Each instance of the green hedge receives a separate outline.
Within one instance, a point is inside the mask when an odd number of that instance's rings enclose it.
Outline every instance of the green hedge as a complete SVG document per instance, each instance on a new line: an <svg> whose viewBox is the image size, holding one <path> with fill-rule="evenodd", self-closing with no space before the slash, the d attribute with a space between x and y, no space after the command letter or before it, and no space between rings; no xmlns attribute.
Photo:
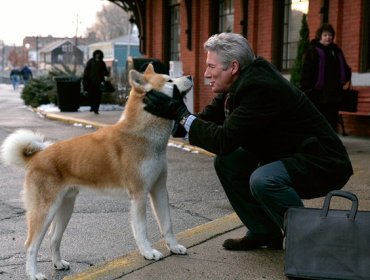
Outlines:
<svg viewBox="0 0 370 280"><path fill-rule="evenodd" d="M297 52L293 67L292 66L290 82L292 83L298 87L300 86L301 73L303 60L303 57L310 44L309 37L309 30L307 20L307 15L303 14L301 22L300 37L298 44Z"/></svg>
<svg viewBox="0 0 370 280"><path fill-rule="evenodd" d="M37 107L44 104L51 104L49 103L57 104L57 91L55 82L51 76L41 76L38 78L34 78L29 82L27 86L25 86L22 92L21 97L26 105L33 107Z"/></svg>

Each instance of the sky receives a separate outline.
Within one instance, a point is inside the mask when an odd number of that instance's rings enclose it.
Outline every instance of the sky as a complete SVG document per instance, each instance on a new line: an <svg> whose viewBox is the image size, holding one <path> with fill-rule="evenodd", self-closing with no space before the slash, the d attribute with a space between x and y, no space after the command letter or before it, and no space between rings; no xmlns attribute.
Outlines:
<svg viewBox="0 0 370 280"><path fill-rule="evenodd" d="M55 37L71 37L75 36L77 28L78 36L83 36L87 28L92 26L95 21L97 12L101 10L103 5L114 5L106 0L0 0L0 41L3 40L6 45L14 45L21 46L23 42L24 37L29 36L46 36L51 35Z"/></svg>

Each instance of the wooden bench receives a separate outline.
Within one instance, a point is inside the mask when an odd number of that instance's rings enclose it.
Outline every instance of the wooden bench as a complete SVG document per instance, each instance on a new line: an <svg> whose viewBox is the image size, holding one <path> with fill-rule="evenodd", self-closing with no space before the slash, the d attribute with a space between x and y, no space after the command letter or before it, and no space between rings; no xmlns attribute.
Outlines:
<svg viewBox="0 0 370 280"><path fill-rule="evenodd" d="M340 119L339 122L341 126L342 134L343 136L350 134L350 135L370 137L370 87L357 87L354 89L358 90L358 101L357 112L339 111L339 115Z"/></svg>

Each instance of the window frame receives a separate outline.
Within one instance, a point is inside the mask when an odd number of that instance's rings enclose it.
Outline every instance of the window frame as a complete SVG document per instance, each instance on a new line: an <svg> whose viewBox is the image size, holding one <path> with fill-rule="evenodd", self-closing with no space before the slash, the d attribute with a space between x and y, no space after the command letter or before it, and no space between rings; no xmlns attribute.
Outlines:
<svg viewBox="0 0 370 280"><path fill-rule="evenodd" d="M181 58L181 24L180 5L181 1L179 0L169 0L168 3L169 13L170 17L169 22L170 27L169 40L169 60L176 61L180 60ZM175 18L175 14L176 12L176 16Z"/></svg>
<svg viewBox="0 0 370 280"><path fill-rule="evenodd" d="M218 3L218 29L219 33L224 32L234 32L235 9L234 6L234 0L219 0ZM225 24L231 17L230 23L231 21L231 30L229 30L224 26Z"/></svg>
<svg viewBox="0 0 370 280"><path fill-rule="evenodd" d="M370 12L370 0L365 0L363 1L362 30L362 34L361 39L362 37L361 48L361 64L360 66L361 72L366 72L366 73L370 72L370 26L369 28L370 22L370 17L368 16Z"/></svg>
<svg viewBox="0 0 370 280"><path fill-rule="evenodd" d="M294 62L296 58L299 41L299 34L301 27L300 25L297 29L297 25L291 20L295 18L294 17L292 7L292 0L284 0L286 1L281 1L283 4L277 8L281 10L276 14L278 14L277 19L282 13L283 19L280 30L281 30L280 47L281 45L281 58L277 59L278 64L277 64L280 71L285 73L289 73L292 69ZM298 35L296 41L292 40L292 31ZM302 0L299 2L307 2L307 6L309 4L309 0ZM301 23L301 18L297 22ZM293 30L294 27L297 30ZM304 14L302 11L302 16Z"/></svg>

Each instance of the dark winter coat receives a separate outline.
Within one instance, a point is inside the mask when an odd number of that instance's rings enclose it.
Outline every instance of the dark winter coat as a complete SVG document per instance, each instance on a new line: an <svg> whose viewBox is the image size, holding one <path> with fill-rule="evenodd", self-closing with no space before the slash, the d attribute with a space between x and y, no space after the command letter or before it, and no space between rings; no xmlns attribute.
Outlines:
<svg viewBox="0 0 370 280"><path fill-rule="evenodd" d="M300 87L308 96L314 104L319 104L338 103L341 99L341 90L344 84L351 80L351 70L346 61L342 51L337 45L333 43L327 46L322 45L318 40L312 40L309 48L306 52L304 56L301 75Z"/></svg>
<svg viewBox="0 0 370 280"><path fill-rule="evenodd" d="M101 84L104 80L104 77L109 75L109 73L105 63L103 60L96 61L93 57L87 62L84 72L83 79L83 84L84 90L88 91L88 92L95 89L95 90L99 89Z"/></svg>
<svg viewBox="0 0 370 280"><path fill-rule="evenodd" d="M32 79L33 75L32 76L32 72L30 68L26 66L24 66L21 71L21 73L23 80L27 81L31 79Z"/></svg>
<svg viewBox="0 0 370 280"><path fill-rule="evenodd" d="M230 153L241 147L257 155L262 164L277 160L281 160L292 178L295 188L302 198L309 198L325 195L329 190L342 187L353 173L351 163L345 148L340 140L324 118L307 98L305 94L291 84L269 63L262 58L258 58L244 70L231 88L230 99L230 116L225 120L224 107L225 95L219 93L192 124L189 133L189 143L221 155Z"/></svg>
<svg viewBox="0 0 370 280"><path fill-rule="evenodd" d="M18 69L12 69L10 73L10 77L15 76L20 76L21 74L20 70Z"/></svg>

